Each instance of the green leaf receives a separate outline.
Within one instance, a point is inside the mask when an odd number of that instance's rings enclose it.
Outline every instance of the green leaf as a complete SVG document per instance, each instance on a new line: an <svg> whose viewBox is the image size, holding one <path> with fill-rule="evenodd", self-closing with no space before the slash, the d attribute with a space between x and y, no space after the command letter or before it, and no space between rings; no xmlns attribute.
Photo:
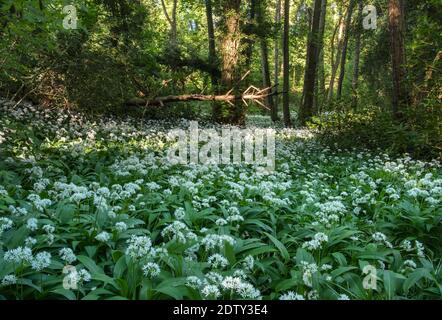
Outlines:
<svg viewBox="0 0 442 320"><path fill-rule="evenodd" d="M80 256L77 256L78 260L92 273L97 274L104 274L104 271L90 258L82 255L78 255Z"/></svg>
<svg viewBox="0 0 442 320"><path fill-rule="evenodd" d="M267 233L264 233L273 243L277 248L280 252L283 258L287 261L291 258L290 257L289 253L284 245L277 239L273 236Z"/></svg>
<svg viewBox="0 0 442 320"><path fill-rule="evenodd" d="M409 290L414 286L422 279L424 278L431 279L431 275L428 270L423 268L419 268L412 272L404 282L403 287L404 291L408 294Z"/></svg>
<svg viewBox="0 0 442 320"><path fill-rule="evenodd" d="M298 280L294 278L289 278L291 279L286 279L282 281L281 281L275 286L275 290L278 292L285 291L291 289L297 285L298 284Z"/></svg>
<svg viewBox="0 0 442 320"><path fill-rule="evenodd" d="M339 267L331 272L332 277L335 278L339 276L352 270L359 269L356 267Z"/></svg>
<svg viewBox="0 0 442 320"><path fill-rule="evenodd" d="M75 295L72 291L64 289L65 288L60 288L50 291L56 294L64 296L66 299L71 300L76 300L76 296Z"/></svg>

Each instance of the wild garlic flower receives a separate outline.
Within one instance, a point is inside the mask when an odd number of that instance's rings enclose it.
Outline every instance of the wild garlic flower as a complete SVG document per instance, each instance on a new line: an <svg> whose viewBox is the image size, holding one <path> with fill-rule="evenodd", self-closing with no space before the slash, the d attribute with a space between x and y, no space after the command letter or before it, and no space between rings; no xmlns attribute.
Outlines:
<svg viewBox="0 0 442 320"><path fill-rule="evenodd" d="M375 242L383 243L386 247L391 248L393 248L393 246L387 239L386 235L380 232L377 232L372 235L373 240L377 241Z"/></svg>
<svg viewBox="0 0 442 320"><path fill-rule="evenodd" d="M221 251L224 247L224 243L226 242L233 246L236 242L234 238L228 235L207 234L201 241L201 244L204 246L206 251L212 250L216 248L220 249Z"/></svg>
<svg viewBox="0 0 442 320"><path fill-rule="evenodd" d="M34 246L37 242L37 240L35 238L31 237L27 237L25 240L25 245L26 247L30 247Z"/></svg>
<svg viewBox="0 0 442 320"><path fill-rule="evenodd" d="M154 278L158 276L159 275L161 270L160 269L159 265L157 263L149 262L142 267L143 273L146 277L150 278Z"/></svg>
<svg viewBox="0 0 442 320"><path fill-rule="evenodd" d="M228 224L227 220L223 219L224 218L220 218L216 220L215 223L218 226L223 226Z"/></svg>
<svg viewBox="0 0 442 320"><path fill-rule="evenodd" d="M416 269L417 267L416 263L412 260L405 260L403 264L405 268Z"/></svg>
<svg viewBox="0 0 442 320"><path fill-rule="evenodd" d="M186 214L185 210L183 209L185 208L177 208L174 213L175 218L178 220L183 220L185 218Z"/></svg>
<svg viewBox="0 0 442 320"><path fill-rule="evenodd" d="M201 294L206 298L213 298L215 299L222 295L220 291L216 285L207 285L201 290Z"/></svg>
<svg viewBox="0 0 442 320"><path fill-rule="evenodd" d="M78 271L78 280L80 283L83 282L90 282L92 278L90 274L87 270L83 269L82 269Z"/></svg>
<svg viewBox="0 0 442 320"><path fill-rule="evenodd" d="M186 285L191 288L196 289L197 289L202 286L203 283L202 280L195 276L188 276L186 279Z"/></svg>
<svg viewBox="0 0 442 320"><path fill-rule="evenodd" d="M152 243L150 239L146 236L138 236L132 235L130 239L127 242L128 246L126 250L126 255L130 256L131 258L136 259L142 258L148 256L151 252L152 247Z"/></svg>
<svg viewBox="0 0 442 320"><path fill-rule="evenodd" d="M109 241L111 237L111 236L108 232L104 231L101 232L94 238L98 241L105 243Z"/></svg>
<svg viewBox="0 0 442 320"><path fill-rule="evenodd" d="M309 287L312 287L312 278L315 273L318 272L318 266L314 263L309 263L305 261L302 261L301 264L303 270L303 274L302 278L305 285Z"/></svg>
<svg viewBox="0 0 442 320"><path fill-rule="evenodd" d="M305 298L301 295L295 292L291 291L290 291L286 293L281 295L279 299L280 300L288 300L286 301L295 300L305 300Z"/></svg>
<svg viewBox="0 0 442 320"><path fill-rule="evenodd" d="M29 218L27 221L26 225L27 229L29 229L31 231L36 231L38 228L38 220L35 218Z"/></svg>
<svg viewBox="0 0 442 320"><path fill-rule="evenodd" d="M70 264L76 261L78 259L71 248L63 248L59 250L59 254L60 258L68 264Z"/></svg>
<svg viewBox="0 0 442 320"><path fill-rule="evenodd" d="M322 246L323 244L328 242L328 237L326 234L322 233L317 233L312 240L305 242L302 247L307 249L310 250L316 250L322 248Z"/></svg>
<svg viewBox="0 0 442 320"><path fill-rule="evenodd" d="M34 257L31 263L31 265L32 269L36 271L40 271L48 267L51 263L51 254L47 252L40 252Z"/></svg>
<svg viewBox="0 0 442 320"><path fill-rule="evenodd" d="M425 249L423 244L420 242L416 240L415 239L415 244L418 257L423 258L425 257L425 252L424 254Z"/></svg>
<svg viewBox="0 0 442 320"><path fill-rule="evenodd" d="M126 223L124 222L117 222L115 225L115 229L119 232L121 233L122 232L126 231L128 228Z"/></svg>
<svg viewBox="0 0 442 320"><path fill-rule="evenodd" d="M208 263L211 267L212 268L217 269L221 268L220 269L227 267L229 264L228 260L223 256L219 254L212 254L208 259Z"/></svg>
<svg viewBox="0 0 442 320"><path fill-rule="evenodd" d="M248 256L244 259L243 265L246 269L251 270L253 270L254 266L255 260L253 256L250 255Z"/></svg>
<svg viewBox="0 0 442 320"><path fill-rule="evenodd" d="M17 282L17 278L16 276L11 274L12 275L8 275L4 276L4 277L1 282L1 286L8 286L15 285Z"/></svg>
<svg viewBox="0 0 442 320"><path fill-rule="evenodd" d="M11 219L4 217L0 217L0 235L5 231L11 229L13 225L13 221Z"/></svg>
<svg viewBox="0 0 442 320"><path fill-rule="evenodd" d="M24 247L17 247L16 249L12 249L5 252L4 256L4 260L7 262L13 262L17 264L24 263L24 262L31 263L33 259L32 252L30 248Z"/></svg>
<svg viewBox="0 0 442 320"><path fill-rule="evenodd" d="M187 226L187 225L180 221L177 220L165 227L161 233L161 234L164 238L168 238L184 244L189 240L196 240L196 235L192 232L191 232Z"/></svg>

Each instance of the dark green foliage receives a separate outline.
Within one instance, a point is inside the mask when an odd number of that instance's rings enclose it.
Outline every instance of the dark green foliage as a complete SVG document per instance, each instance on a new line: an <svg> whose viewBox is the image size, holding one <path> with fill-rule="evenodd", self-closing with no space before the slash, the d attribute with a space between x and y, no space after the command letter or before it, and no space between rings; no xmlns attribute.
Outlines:
<svg viewBox="0 0 442 320"><path fill-rule="evenodd" d="M411 108L406 111L406 122L399 123L395 120L390 112L377 107L368 107L355 111L349 111L331 112L315 118L309 126L319 130L320 139L331 146L337 146L342 149L365 148L374 150L380 148L396 155L406 153L418 158L424 159L441 158L442 154L442 129L440 125L442 121L442 108L436 106L436 101L429 99L418 108Z"/></svg>

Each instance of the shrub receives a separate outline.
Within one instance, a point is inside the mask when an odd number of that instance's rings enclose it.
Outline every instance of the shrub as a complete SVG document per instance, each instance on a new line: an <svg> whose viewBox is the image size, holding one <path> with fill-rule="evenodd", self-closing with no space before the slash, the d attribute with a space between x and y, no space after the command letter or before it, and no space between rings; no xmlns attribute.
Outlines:
<svg viewBox="0 0 442 320"><path fill-rule="evenodd" d="M399 154L408 153L414 157L424 159L440 158L442 154L442 133L441 126L442 108L433 101L429 100L415 108L410 108L404 112L404 121L396 121L391 113L378 107L369 107L359 110L326 113L313 119L309 125L310 128L318 130L320 140L325 143L342 149L359 148L367 148L373 150L379 148L393 154Z"/></svg>

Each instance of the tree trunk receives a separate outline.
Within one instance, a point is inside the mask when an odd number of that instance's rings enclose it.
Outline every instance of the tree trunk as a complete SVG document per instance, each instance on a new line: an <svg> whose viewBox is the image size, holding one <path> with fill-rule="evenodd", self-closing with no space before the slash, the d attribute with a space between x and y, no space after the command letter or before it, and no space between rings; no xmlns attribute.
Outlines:
<svg viewBox="0 0 442 320"><path fill-rule="evenodd" d="M318 42L319 48L317 54L318 67L317 68L317 75L315 81L315 90L313 106L314 113L317 114L319 111L319 106L320 102L319 95L321 92L321 96L325 90L324 85L324 58L323 41L325 29L326 14L327 4L327 0L322 0L321 7L321 14L319 26L319 44Z"/></svg>
<svg viewBox="0 0 442 320"><path fill-rule="evenodd" d="M165 0L161 0L162 7L167 20L169 23L171 28L170 31L170 36L169 41L170 39L170 45L173 50L176 50L177 44L177 21L176 17L177 9L177 1L179 0L173 0L172 12L170 16L168 12L166 5Z"/></svg>
<svg viewBox="0 0 442 320"><path fill-rule="evenodd" d="M278 29L275 39L274 58L274 74L275 92L279 92L279 84L280 62L280 39L281 41L280 35L280 31L279 27L281 22L281 0L277 0L276 4L275 23L277 25ZM278 118L279 96L274 96L274 110L272 113L272 120L276 121Z"/></svg>
<svg viewBox="0 0 442 320"><path fill-rule="evenodd" d="M404 28L405 24L403 0L389 0L388 12L389 18L389 29L391 41L392 74L393 78L393 93L392 97L393 113L397 118L401 118L403 109L407 105L409 101L408 95L405 83L406 70L405 68L406 58L405 54L404 35L405 31Z"/></svg>
<svg viewBox="0 0 442 320"><path fill-rule="evenodd" d="M328 91L327 102L330 103L333 98L334 92L334 87L336 75L340 64L341 54L343 42L342 39L344 28L344 22L342 17L342 13L340 16L339 21L337 27L333 36L332 45L333 46L331 51L332 53L332 70ZM338 33L337 45L336 54L336 58L334 58L334 51L335 53L334 46L334 41L336 37L336 33Z"/></svg>
<svg viewBox="0 0 442 320"><path fill-rule="evenodd" d="M209 50L208 61L211 66L215 66L217 58L216 59L216 54L215 35L214 28L213 15L212 0L205 0L208 35ZM220 103L214 102L212 108L212 119L216 122L220 121L222 117L222 107ZM211 80L212 90L214 94L218 93L219 78L212 74L211 75Z"/></svg>
<svg viewBox="0 0 442 320"><path fill-rule="evenodd" d="M290 76L289 61L290 58L289 53L289 39L290 17L290 0L284 0L284 23L283 46L283 112L284 122L286 127L291 127L291 122L289 104L289 95L290 85L289 80Z"/></svg>
<svg viewBox="0 0 442 320"><path fill-rule="evenodd" d="M362 16L363 12L363 0L358 0L358 13L356 33L355 49L354 58L354 65L352 83L352 106L356 109L358 102L358 93L359 71L360 58L361 44L361 38L363 18Z"/></svg>
<svg viewBox="0 0 442 320"><path fill-rule="evenodd" d="M320 41L320 36L319 32L322 0L315 0L311 30L309 34L306 60L307 62L304 83L304 102L301 106L299 116L300 124L305 125L306 121L310 119L313 114L313 105L315 82L317 72L318 58L318 53Z"/></svg>
<svg viewBox="0 0 442 320"><path fill-rule="evenodd" d="M148 107L162 107L170 103L174 103L196 101L213 101L233 103L237 102L241 103L244 101L248 101L258 103L259 105L263 105L260 101L266 99L270 96L274 95L271 87L260 90L246 90L246 92L236 95L231 94L217 95L186 94L183 95L158 97L150 100L140 98L136 98L129 100L126 104L127 106Z"/></svg>
<svg viewBox="0 0 442 320"><path fill-rule="evenodd" d="M240 14L241 0L222 0L221 5L224 11L223 20L224 28L223 37L221 43L222 65L222 76L221 80L223 89L231 90L235 96L239 96L239 83L241 78L239 62L240 44L240 38L241 34L240 27ZM241 125L245 123L245 111L243 106L240 102L235 100L228 110L228 120L232 123Z"/></svg>
<svg viewBox="0 0 442 320"><path fill-rule="evenodd" d="M337 97L339 100L342 96L342 92L343 84L345 76L345 70L347 57L348 45L350 34L352 15L355 4L355 0L350 0L350 2L347 14L345 26L344 41L342 50L341 65L337 91Z"/></svg>
<svg viewBox="0 0 442 320"><path fill-rule="evenodd" d="M263 88L270 88L271 86L269 59L267 39L263 36L260 36L260 44L262 64ZM258 0L257 17L258 26L260 29L264 27L266 2L265 0ZM271 117L272 121L277 121L277 110L275 109L273 96L269 94L266 98L266 105L270 110Z"/></svg>
<svg viewBox="0 0 442 320"><path fill-rule="evenodd" d="M245 67L248 71L250 68L250 64L251 66L253 52L254 40L251 35L248 36L250 37L246 39L245 44ZM257 1L261 1L259 0L250 0L249 19L250 23L254 23L255 18L256 14Z"/></svg>

